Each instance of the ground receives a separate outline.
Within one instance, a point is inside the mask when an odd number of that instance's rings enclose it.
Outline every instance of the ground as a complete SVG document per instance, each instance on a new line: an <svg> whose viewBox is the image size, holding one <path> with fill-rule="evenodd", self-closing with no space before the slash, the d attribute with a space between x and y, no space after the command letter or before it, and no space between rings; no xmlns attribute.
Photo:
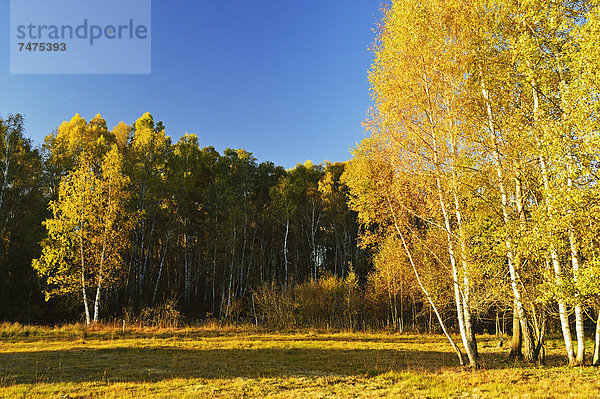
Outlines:
<svg viewBox="0 0 600 399"><path fill-rule="evenodd" d="M560 340L551 340L547 345L547 366L527 366L506 359L506 349L497 347L498 338L491 336L478 336L485 369L473 371L459 367L456 356L443 336L434 335L376 333L334 333L311 331L276 333L240 328L126 329L111 327L88 330L79 325L56 328L25 327L13 325L0 329L0 397L41 397L64 398L95 397L133 398L144 397L185 398L212 397L339 398L366 397L455 398L558 397L591 398L600 396L600 372L593 367L571 368L565 367Z"/></svg>

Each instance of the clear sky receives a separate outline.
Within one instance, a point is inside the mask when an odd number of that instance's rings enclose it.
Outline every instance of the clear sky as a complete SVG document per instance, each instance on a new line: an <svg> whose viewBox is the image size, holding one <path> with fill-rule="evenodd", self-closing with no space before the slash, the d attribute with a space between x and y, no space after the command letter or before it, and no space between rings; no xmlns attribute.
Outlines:
<svg viewBox="0 0 600 399"><path fill-rule="evenodd" d="M107 120L110 129L121 120L131 123L145 112L152 113L156 121L162 120L174 142L185 132L198 134L201 146L213 146L220 151L228 147L247 149L261 161L269 160L288 168L309 158L314 162L347 160L350 156L349 149L364 136L361 124L370 104L367 75L372 58L368 48L373 42L375 28L383 0L241 0L221 1L191 0L152 0L152 73L148 75L9 75L9 0L0 1L0 48L0 114L21 113L27 118L26 135L40 145L44 136L77 113L88 119L99 113Z"/></svg>

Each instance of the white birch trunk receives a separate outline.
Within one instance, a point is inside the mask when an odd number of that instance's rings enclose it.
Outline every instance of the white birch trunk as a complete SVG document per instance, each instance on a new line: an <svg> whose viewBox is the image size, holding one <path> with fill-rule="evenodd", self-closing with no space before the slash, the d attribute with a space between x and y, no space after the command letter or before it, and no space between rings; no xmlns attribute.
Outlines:
<svg viewBox="0 0 600 399"><path fill-rule="evenodd" d="M476 353L473 349L472 337L467 334L464 317L465 315L464 303L459 284L459 275L451 229L450 220L444 198L440 179L441 173L439 164L438 143L436 134L435 125L430 113L428 113L429 122L431 127L433 158L436 176L435 177L439 204L444 220L444 224L446 232L448 251L451 265L454 291L455 303L457 311L457 317L461 338L471 366L478 367L478 361ZM428 85L424 84L427 97L429 100L430 96ZM427 82L426 76L424 81Z"/></svg>
<svg viewBox="0 0 600 399"><path fill-rule="evenodd" d="M519 318L516 309L515 303L513 300L513 327L510 351L509 354L509 358L517 358L522 357L521 349L522 345L522 337ZM524 233L526 226L526 222L523 203L522 188L520 166L517 166L517 175L515 179L515 197L519 222L520 234ZM515 256L515 269L518 274L519 272L521 261L518 250Z"/></svg>
<svg viewBox="0 0 600 399"><path fill-rule="evenodd" d="M8 128L7 130L5 140L6 144L5 153L5 166L3 175L3 179L2 188L0 192L0 209L2 208L3 202L8 185L8 178L10 162L10 138Z"/></svg>
<svg viewBox="0 0 600 399"><path fill-rule="evenodd" d="M456 262L454 247L451 234L451 228L441 187L440 179L436 175L436 181L438 192L439 203L443 214L446 231L448 249L452 272L455 302L457 311L457 316L461 338L471 366L477 367L477 359L473 349L470 337L467 336L467 332L465 328L464 315L464 304L462 300L459 284L459 277L458 268Z"/></svg>
<svg viewBox="0 0 600 399"><path fill-rule="evenodd" d="M407 245L403 235L398 225L397 220L389 199L387 199L388 204L394 220L395 229L400 237L404 248L416 278L418 284L428 301L436 316L443 332L458 356L460 365L464 367L464 360L460 349L449 334L444 322L428 291L422 283L420 277L413 260L411 252Z"/></svg>
<svg viewBox="0 0 600 399"><path fill-rule="evenodd" d="M283 250L284 254L284 264L285 280L284 285L287 291L288 281L288 268L287 245L289 229L289 215L287 209L287 205L286 207L286 226L284 240L284 246Z"/></svg>
<svg viewBox="0 0 600 399"><path fill-rule="evenodd" d="M87 299L86 281L85 274L85 265L83 251L83 243L81 239L80 245L81 267L81 275L82 291L84 307L86 319L86 325L90 325L91 321L90 320L90 316L89 307Z"/></svg>
<svg viewBox="0 0 600 399"><path fill-rule="evenodd" d="M575 296L575 304L574 309L576 325L577 347L577 352L575 360L575 363L580 365L584 363L585 359L585 346L584 323L584 317L582 307L578 301L579 295L576 291ZM577 291L579 269L579 259L575 235L571 228L569 232L569 237L571 256L573 275L575 286Z"/></svg>
<svg viewBox="0 0 600 399"><path fill-rule="evenodd" d="M573 276L575 287L575 306L574 306L576 334L577 340L577 351L575 360L575 364L582 365L585 360L585 345L584 322L584 316L581 304L579 302L579 291L578 287L579 277L579 253L577 243L577 239L574 232L574 227L572 224L569 228L569 239L571 260ZM567 179L567 183L569 190L572 190L572 179L570 175L574 161L572 154L570 152L568 159L570 163L568 166L568 171L569 175ZM570 208L568 211L571 212Z"/></svg>
<svg viewBox="0 0 600 399"><path fill-rule="evenodd" d="M80 250L81 272L82 293L83 297L84 307L86 319L86 324L90 326L90 317L89 306L87 298L86 280L85 273L86 270L85 265L84 249L83 236L83 223L80 223L79 228ZM85 192L87 189L86 179L84 174L83 181L83 186L84 192L82 196L81 209L81 213L80 217L83 217L84 212L85 200Z"/></svg>
<svg viewBox="0 0 600 399"><path fill-rule="evenodd" d="M557 301L559 308L559 317L561 324L561 329L567 353L569 363L573 364L575 360L567 310L567 306L563 298L559 297ZM551 206L552 199L549 187L549 177L547 165L543 155L543 144L537 136L536 138L539 154L539 160L543 183L545 196L544 200L547 214L551 224L554 218ZM555 281L560 291L563 285L562 269L557 251L553 241L553 233L550 231L550 243L549 250L555 277ZM539 116L539 97L537 91L537 85L534 79L532 92L533 98L533 117L536 122Z"/></svg>
<svg viewBox="0 0 600 399"><path fill-rule="evenodd" d="M521 327L523 343L523 354L526 361L534 361L536 356L534 352L532 333L524 307L521 293L519 285L519 279L514 264L513 244L510 232L507 231L505 241L506 253L515 305ZM493 116L489 94L482 79L481 83L482 92L486 105L488 127L491 136L493 148L493 155L496 168L501 197L501 202L502 214L505 226L509 226L508 203L508 199L504 181L504 173L502 169L502 162L498 147L495 127L494 126Z"/></svg>
<svg viewBox="0 0 600 399"><path fill-rule="evenodd" d="M473 360L471 365L479 368L479 357L476 340L472 325L472 320L470 306L470 296L471 288L470 275L467 262L467 251L466 240L458 195L458 177L456 171L456 161L458 157L456 144L453 136L452 141L452 161L451 165L452 169L452 191L454 202L456 219L458 230L461 255L461 263L463 275L463 285L462 294L465 331L465 344L469 346L471 354Z"/></svg>
<svg viewBox="0 0 600 399"><path fill-rule="evenodd" d="M575 362L575 358L573 348L572 339L566 304L562 296L557 299L559 310L559 317L561 324L561 329L569 363L572 364ZM547 214L550 221L552 222L553 218L552 208L550 207L551 197L549 191L549 181L547 167L545 160L542 154L540 152L539 160L544 188L546 195L545 201ZM555 276L555 282L560 291L563 285L562 269L558 255L553 242L551 241L549 250L552 264ZM538 145L541 151L541 144L538 140ZM552 241L552 233L550 239Z"/></svg>
<svg viewBox="0 0 600 399"><path fill-rule="evenodd" d="M151 306L154 306L160 281L161 281L162 274L167 251L170 239L173 229L171 229L168 233L165 245L159 266L159 270L152 297ZM214 289L214 284L213 286L213 291ZM207 280L208 282L208 277Z"/></svg>

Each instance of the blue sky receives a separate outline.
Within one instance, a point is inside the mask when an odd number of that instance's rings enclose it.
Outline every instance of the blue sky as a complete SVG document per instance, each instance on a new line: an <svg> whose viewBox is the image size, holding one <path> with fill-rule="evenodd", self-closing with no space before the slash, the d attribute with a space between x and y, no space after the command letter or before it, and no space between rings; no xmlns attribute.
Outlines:
<svg viewBox="0 0 600 399"><path fill-rule="evenodd" d="M247 149L261 161L269 160L288 168L309 158L314 162L347 160L350 156L348 149L365 136L361 125L370 104L367 75L372 58L368 48L373 42L375 27L383 0L280 0L212 1L152 0L152 73L148 75L9 75L9 29L0 29L0 114L19 113L26 115L27 134L37 144L63 121L78 113L88 120L99 112L111 127L122 120L131 123L145 112L151 112L156 120L162 120L174 141L186 132L198 134L201 146L212 145L221 151L227 147ZM0 5L0 20L6 28L9 24L9 1L1 0Z"/></svg>

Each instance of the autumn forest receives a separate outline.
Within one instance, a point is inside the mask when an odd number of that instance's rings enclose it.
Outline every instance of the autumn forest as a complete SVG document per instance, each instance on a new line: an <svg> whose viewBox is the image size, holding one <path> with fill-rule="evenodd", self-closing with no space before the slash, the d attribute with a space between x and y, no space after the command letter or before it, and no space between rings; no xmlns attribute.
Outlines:
<svg viewBox="0 0 600 399"><path fill-rule="evenodd" d="M364 120L365 138L352 149L348 161L315 163L308 161L287 169L268 161L260 162L246 149L201 148L197 134L186 134L179 138L149 112L110 128L100 114L88 121L76 114L34 146L24 130L26 115L4 115L0 121L0 316L3 320L45 324L76 321L89 326L99 323L150 326L183 326L209 322L279 331L309 329L440 334L458 365L485 368L479 336L491 336L508 358L528 364L545 365L548 340L558 340L561 359L569 366L600 365L600 8L598 1L484 1L396 0L384 9L372 48L373 62L368 74L373 105Z"/></svg>

